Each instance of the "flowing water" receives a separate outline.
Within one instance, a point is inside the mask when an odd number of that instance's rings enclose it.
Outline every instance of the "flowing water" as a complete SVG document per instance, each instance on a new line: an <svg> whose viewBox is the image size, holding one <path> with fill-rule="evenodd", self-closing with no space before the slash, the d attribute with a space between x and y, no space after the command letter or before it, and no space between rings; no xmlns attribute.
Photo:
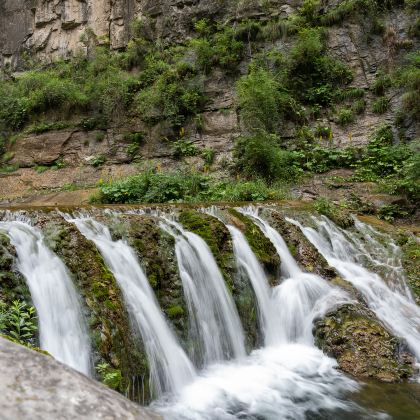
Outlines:
<svg viewBox="0 0 420 420"><path fill-rule="evenodd" d="M180 276L182 281L185 299L187 304L193 335L198 340L200 349L199 354L196 358L197 362L205 366L213 362L245 356L244 335L239 316L232 298L226 287L224 279L208 246L202 238L195 234L184 230L181 225L166 218L161 218L161 227L175 238L176 242L175 248Z"/></svg>
<svg viewBox="0 0 420 420"><path fill-rule="evenodd" d="M195 369L187 356L178 343L176 338L169 327L158 304L151 287L142 269L132 248L123 240L114 241L107 227L95 220L83 217L69 220L76 224L81 233L88 239L94 242L103 256L106 263L114 275L122 291L135 331L139 332L144 344L150 367L151 384L158 397L165 392L176 392L192 380L195 375Z"/></svg>
<svg viewBox="0 0 420 420"><path fill-rule="evenodd" d="M277 312L272 299L272 292L263 269L248 243L243 233L237 228L231 225L226 225L231 235L233 244L233 249L238 269L241 272L249 279L256 297L260 328L264 338L265 345L272 345L281 341L278 321Z"/></svg>
<svg viewBox="0 0 420 420"><path fill-rule="evenodd" d="M68 271L60 259L45 244L41 231L23 220L0 221L0 230L5 230L17 252L17 268L26 279L38 317L40 347L50 353L54 358L87 375L91 374L90 351L90 342L84 317L78 296Z"/></svg>
<svg viewBox="0 0 420 420"><path fill-rule="evenodd" d="M354 418L356 413L376 417L373 413L365 411L353 403L341 400L344 394L358 389L358 384L336 370L336 362L314 347L311 330L314 318L329 309L333 303L344 299L344 294L331 288L323 279L302 272L287 249L280 245L283 238L266 235L279 246L278 251L286 265L282 270L292 275L272 291L262 268L242 233L234 226L226 225L232 236L234 252L239 269L245 272L254 290L259 310L261 327L265 337L265 347L254 351L246 358L225 363L213 364L200 373L198 379L181 391L179 396L171 401L158 401L153 406L168 419L202 420L263 419L345 418ZM252 218L262 227L270 227L253 213Z"/></svg>
<svg viewBox="0 0 420 420"><path fill-rule="evenodd" d="M313 320L325 313L331 308L349 301L345 293L338 289L330 286L327 282L319 276L314 274L303 272L290 252L286 243L280 234L258 215L258 207L249 207L240 211L252 219L274 246L281 260L281 269L284 279L273 291L273 300L279 312L278 316L281 321L282 326L277 328L281 334L282 342L301 342L311 344L313 340L312 331Z"/></svg>
<svg viewBox="0 0 420 420"><path fill-rule="evenodd" d="M356 419L389 418L387 411L395 418L410 419L419 405L418 384L396 386L372 384L365 387L338 371L336 362L314 346L312 331L314 321L332 308L350 300L346 293L333 286L317 275L304 272L293 257L281 235L260 214L256 207L237 209L253 221L274 246L281 259L281 274L275 287L271 288L260 263L240 230L228 223L239 274L247 278L253 288L258 309L260 328L264 337L264 346L245 355L244 335L237 311L222 274L209 248L203 239L161 214L151 214L160 221L160 227L174 237L176 256L190 318L200 352L195 363L201 370L197 373L166 321L133 249L123 240L114 241L107 227L90 217L65 218L75 224L83 235L94 242L120 286L135 332L140 333L147 354L151 371L151 381L158 397L151 406L169 420L203 420ZM400 250L389 238L357 220L353 231L344 231L324 217L312 219L313 228L291 219L286 220L298 226L309 240L338 272L362 293L368 304L395 335L405 338L412 351L420 357L420 313L404 280ZM78 297L64 264L44 244L41 232L24 220L0 221L0 229L6 231L17 251L19 269L26 278L39 316L41 345L58 359L85 373L89 373L90 347ZM213 211L207 212L223 221L223 217ZM389 394L389 398L379 398L382 392Z"/></svg>
<svg viewBox="0 0 420 420"><path fill-rule="evenodd" d="M388 247L371 239L375 230L357 220L355 228L359 235L355 233L349 233L338 227L326 217L317 218L313 217L316 228L306 227L292 219L288 220L298 226L309 240L326 259L331 266L335 267L342 277L358 289L362 294L369 306L377 316L395 335L405 339L411 351L415 354L416 358L420 361L420 308L415 302L407 288L402 275L396 276L401 270L396 266L395 247L391 238L387 237ZM387 267L389 274L385 280L374 271L375 267L381 270ZM395 277L399 278L396 282Z"/></svg>

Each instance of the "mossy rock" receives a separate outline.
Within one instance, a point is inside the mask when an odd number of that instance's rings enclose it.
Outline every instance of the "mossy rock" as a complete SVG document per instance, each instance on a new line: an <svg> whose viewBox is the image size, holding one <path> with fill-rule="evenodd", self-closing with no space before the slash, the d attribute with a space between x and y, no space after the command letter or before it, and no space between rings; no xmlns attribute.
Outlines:
<svg viewBox="0 0 420 420"><path fill-rule="evenodd" d="M404 234L399 236L398 243L401 247L403 253L402 262L404 270L406 274L407 282L411 289L416 302L420 305L420 244L417 238L413 236Z"/></svg>
<svg viewBox="0 0 420 420"><path fill-rule="evenodd" d="M229 232L223 223L222 223L216 218L206 214L190 210L183 210L179 216L179 220L185 229L200 236L206 242L215 258L229 288L232 292L235 287L231 276L234 265L233 253L231 240Z"/></svg>
<svg viewBox="0 0 420 420"><path fill-rule="evenodd" d="M6 234L0 232L0 301L9 306L14 300L19 300L24 301L30 305L32 305L32 301L29 289L23 276L19 272L16 267L16 260L17 256L14 248L11 244L9 238Z"/></svg>
<svg viewBox="0 0 420 420"><path fill-rule="evenodd" d="M336 270L330 266L326 260L305 236L297 226L287 222L282 214L276 210L268 210L264 211L267 215L271 226L278 231L283 238L293 256L300 266L304 271L317 274L327 279L334 279L337 275Z"/></svg>
<svg viewBox="0 0 420 420"><path fill-rule="evenodd" d="M393 337L375 317L374 313L359 304L347 304L328 313L323 320L317 322L314 327L316 344L330 356L336 358L340 368L346 372L360 378L372 378L385 382L398 382L413 375L413 366L414 358L397 338Z"/></svg>
<svg viewBox="0 0 420 420"><path fill-rule="evenodd" d="M251 248L258 259L263 266L268 276L269 282L273 285L277 285L279 276L278 275L280 267L280 258L271 242L263 233L260 229L251 219L234 209L230 208L229 213L232 217L232 221L244 234Z"/></svg>
<svg viewBox="0 0 420 420"><path fill-rule="evenodd" d="M230 234L225 225L216 218L207 214L191 210L183 210L178 217L185 229L200 236L207 244L211 250L224 277L227 286L230 290L234 299L246 336L246 345L249 350L261 344L262 340L258 327L257 309L255 295L249 281L238 275L235 260L233 253L233 248Z"/></svg>
<svg viewBox="0 0 420 420"><path fill-rule="evenodd" d="M129 319L118 284L94 244L83 236L74 225L63 220L49 215L48 219L41 222L46 238L53 250L62 260L70 272L77 288L85 303L84 307L90 330L94 352L95 365L106 362L113 368L121 370L123 379L119 391L124 392L131 387L133 377L144 377L144 393L147 401L150 397L148 381L149 373L147 358L141 343L137 336L131 331Z"/></svg>
<svg viewBox="0 0 420 420"><path fill-rule="evenodd" d="M140 263L146 274L150 284L154 291L160 305L166 315L171 321L179 337L184 341L187 339L188 327L188 317L183 295L182 283L179 277L178 273L174 248L175 244L173 237L159 228L157 221L153 218L148 216L130 215L119 216L119 220L125 222L125 236L130 244L136 252ZM182 312L178 311L177 316L173 316L173 307L181 308ZM113 234L117 234L114 229L111 222L110 227Z"/></svg>

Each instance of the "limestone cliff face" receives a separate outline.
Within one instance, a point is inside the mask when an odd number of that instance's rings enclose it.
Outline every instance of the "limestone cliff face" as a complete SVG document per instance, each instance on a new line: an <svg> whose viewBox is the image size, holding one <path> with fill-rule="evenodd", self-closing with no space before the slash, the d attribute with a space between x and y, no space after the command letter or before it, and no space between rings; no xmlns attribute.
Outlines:
<svg viewBox="0 0 420 420"><path fill-rule="evenodd" d="M78 52L84 52L86 47L80 39L87 29L92 30L101 42L109 42L111 49L121 49L127 44L130 34L130 25L133 19L145 16L152 18L156 37L182 40L186 36L193 17L225 14L232 2L224 1L196 0L35 0L0 0L0 67L9 65L14 69L21 67L22 51L29 51L38 58L46 62L63 57L68 57ZM288 3L282 0L274 3Z"/></svg>
<svg viewBox="0 0 420 420"><path fill-rule="evenodd" d="M129 36L129 23L140 11L140 3L135 0L2 0L0 4L0 66L8 64L19 69L22 51L28 50L44 61L51 61L59 57L67 57L86 48L81 41L81 37L88 27L103 41L109 41L112 48L120 48L124 46Z"/></svg>

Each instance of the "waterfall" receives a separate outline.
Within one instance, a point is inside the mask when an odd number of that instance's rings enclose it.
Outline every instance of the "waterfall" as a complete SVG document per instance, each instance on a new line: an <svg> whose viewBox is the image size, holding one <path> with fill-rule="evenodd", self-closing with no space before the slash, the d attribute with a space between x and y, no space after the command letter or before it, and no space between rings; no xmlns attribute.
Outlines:
<svg viewBox="0 0 420 420"><path fill-rule="evenodd" d="M283 272L291 275L272 291L261 266L242 233L235 226L227 225L232 237L235 256L240 270L244 271L251 283L257 299L261 327L265 336L265 346L252 352L248 357L211 365L201 372L195 381L186 387L172 400L156 401L153 407L169 419L198 420L230 420L242 418L281 419L332 418L346 418L355 414L367 418L372 414L349 402L344 402L341 398L344 393L358 390L358 384L336 370L337 363L313 345L312 328L314 318L322 315L338 302L346 300L345 294L330 286L320 277L302 272L279 234L264 221L253 214L248 213L272 242L282 258ZM205 211L222 220L213 210Z"/></svg>
<svg viewBox="0 0 420 420"><path fill-rule="evenodd" d="M253 220L265 235L272 243L281 259L281 270L285 278L273 291L273 301L277 308L282 325L277 327L281 334L282 342L305 342L309 344L313 342L312 325L314 319L323 314L332 307L344 303L349 300L346 294L337 288L332 287L320 276L302 271L290 252L286 243L280 234L258 215L258 208L252 207L238 210Z"/></svg>
<svg viewBox="0 0 420 420"><path fill-rule="evenodd" d="M395 285L388 285L378 274L371 271L363 266L363 260L367 259L372 265L384 268L384 259L389 252L384 252L383 245L375 245L375 241L371 241L374 230L358 221L355 228L365 237L365 241L358 239L357 235L353 233L348 234L324 216L320 218L312 218L317 229L306 227L294 220L288 218L288 221L298 226L309 240L327 260L329 264L337 269L341 276L360 291L371 309L375 312L377 316L395 335L405 339L416 358L420 361L420 310L407 290L404 279L401 275ZM387 278L390 282L396 273L402 272L391 265L392 274ZM393 254L395 251L395 245L389 236L387 241L392 249Z"/></svg>
<svg viewBox="0 0 420 420"><path fill-rule="evenodd" d="M250 281L256 297L258 314L260 327L262 331L265 345L271 345L279 342L281 338L278 320L275 307L272 300L272 291L269 285L264 271L248 243L243 233L237 228L231 225L226 225L232 237L234 254L239 272L247 276L248 280Z"/></svg>
<svg viewBox="0 0 420 420"><path fill-rule="evenodd" d="M40 342L40 347L50 353L54 358L87 375L91 374L90 351L90 342L80 301L67 269L63 263L44 243L42 232L25 221L0 221L0 229L5 230L17 252L17 267L26 280L38 315Z"/></svg>
<svg viewBox="0 0 420 420"><path fill-rule="evenodd" d="M144 273L132 248L123 240L113 241L108 228L102 224L90 218L81 218L71 219L67 219L74 223L85 237L94 242L104 258L106 263L114 275L122 291L135 331L141 335L149 361L151 385L159 396L166 392L177 392L194 378L195 370L189 359L178 343L176 338L166 321L156 299L152 289Z"/></svg>
<svg viewBox="0 0 420 420"><path fill-rule="evenodd" d="M182 281L185 297L192 326L193 335L198 339L200 348L198 360L205 365L217 361L245 356L244 335L238 313L233 300L226 287L224 278L220 271L209 247L201 237L191 232L184 230L180 224L162 217L160 227L171 234L176 240L175 248L180 276Z"/></svg>

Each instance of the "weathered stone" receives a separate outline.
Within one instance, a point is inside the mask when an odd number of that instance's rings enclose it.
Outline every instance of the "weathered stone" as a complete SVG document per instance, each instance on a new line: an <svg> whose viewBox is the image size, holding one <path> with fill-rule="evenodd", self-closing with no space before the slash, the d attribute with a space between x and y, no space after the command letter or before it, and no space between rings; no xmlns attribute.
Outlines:
<svg viewBox="0 0 420 420"><path fill-rule="evenodd" d="M107 388L47 356L0 338L0 375L2 379L0 383L0 407L1 417L5 419L40 419L44 420L67 419L142 419L146 420L159 419L158 415L152 413L129 401L119 394Z"/></svg>
<svg viewBox="0 0 420 420"><path fill-rule="evenodd" d="M413 375L414 357L409 353L404 344L390 334L376 318L373 312L359 304L347 304L327 314L323 320L317 322L314 327L316 344L330 356L336 358L339 365L342 370L357 377L374 378L384 382L396 382L409 377Z"/></svg>

